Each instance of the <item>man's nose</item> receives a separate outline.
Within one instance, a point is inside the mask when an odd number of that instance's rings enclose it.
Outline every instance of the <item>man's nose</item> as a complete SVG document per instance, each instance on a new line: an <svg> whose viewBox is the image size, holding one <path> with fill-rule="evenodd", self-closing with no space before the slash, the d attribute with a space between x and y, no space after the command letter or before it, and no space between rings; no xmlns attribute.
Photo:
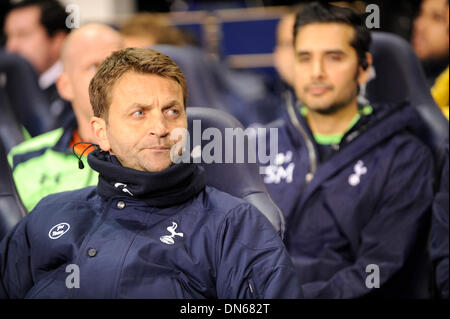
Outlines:
<svg viewBox="0 0 450 319"><path fill-rule="evenodd" d="M313 79L322 79L324 76L324 66L323 59L322 59L316 58L318 59L313 60L312 65L311 75Z"/></svg>
<svg viewBox="0 0 450 319"><path fill-rule="evenodd" d="M149 134L155 137L161 138L166 136L170 133L168 128L166 119L165 119L163 114L159 114L155 116L151 119Z"/></svg>

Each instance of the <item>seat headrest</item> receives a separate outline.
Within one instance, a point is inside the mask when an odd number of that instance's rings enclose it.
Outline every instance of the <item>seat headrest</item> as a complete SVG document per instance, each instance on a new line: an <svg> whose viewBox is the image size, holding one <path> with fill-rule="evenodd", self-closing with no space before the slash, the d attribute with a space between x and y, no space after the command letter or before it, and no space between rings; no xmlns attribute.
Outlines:
<svg viewBox="0 0 450 319"><path fill-rule="evenodd" d="M10 106L8 97L4 89L0 86L0 138L7 152L14 146L20 143L24 140L24 137L21 126L18 121Z"/></svg>
<svg viewBox="0 0 450 319"><path fill-rule="evenodd" d="M424 72L419 60L408 42L397 35L381 32L372 32L372 40L371 53L373 56L373 63L375 74L375 78L369 81L366 88L366 97L372 103L381 103L385 102L398 103L398 104L407 100L418 113L422 119L424 124L423 131L419 132L415 132L422 141L430 147L437 158L442 157L444 144L448 143L448 122L436 104L433 98L425 77Z"/></svg>
<svg viewBox="0 0 450 319"><path fill-rule="evenodd" d="M194 163L199 163L206 171L207 184L236 197L246 200L260 210L269 220L282 237L284 233L284 216L272 200L259 173L259 165L251 159L256 157L256 150L249 146L248 135L243 134L244 138L241 142L233 133L237 130L244 132L243 127L240 122L226 112L209 108L187 107L189 139L188 147L193 157L191 157ZM241 155L243 160L239 162Z"/></svg>
<svg viewBox="0 0 450 319"><path fill-rule="evenodd" d="M0 241L26 214L26 210L23 205L18 194L14 183L9 165L7 159L7 155L2 142L0 140Z"/></svg>
<svg viewBox="0 0 450 319"><path fill-rule="evenodd" d="M50 107L50 103L44 93L39 87L37 74L29 63L23 58L18 55L10 53L0 49L0 73L5 73L7 79L5 88L8 94L10 103L18 119L26 128L31 135L34 136L41 134L55 128L55 121L50 115L49 111Z"/></svg>

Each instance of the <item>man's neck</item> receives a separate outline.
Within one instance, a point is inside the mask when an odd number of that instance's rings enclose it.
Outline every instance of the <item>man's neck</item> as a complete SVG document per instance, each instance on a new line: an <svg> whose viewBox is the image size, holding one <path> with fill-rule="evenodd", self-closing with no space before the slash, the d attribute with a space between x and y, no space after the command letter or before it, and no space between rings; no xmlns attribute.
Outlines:
<svg viewBox="0 0 450 319"><path fill-rule="evenodd" d="M92 143L93 140L90 125L90 123L85 121L78 121L78 134L81 140L81 141L86 142Z"/></svg>
<svg viewBox="0 0 450 319"><path fill-rule="evenodd" d="M357 114L358 110L357 100L348 105L340 109L336 113L330 114L323 114L315 112L309 109L306 118L309 126L313 134L330 135L338 134L342 134L346 133L352 121Z"/></svg>

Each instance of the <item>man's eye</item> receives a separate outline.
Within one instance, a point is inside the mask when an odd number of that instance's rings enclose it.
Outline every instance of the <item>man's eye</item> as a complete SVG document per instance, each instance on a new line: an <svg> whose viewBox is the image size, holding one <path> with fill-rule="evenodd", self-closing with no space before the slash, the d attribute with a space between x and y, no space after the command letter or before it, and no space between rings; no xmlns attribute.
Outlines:
<svg viewBox="0 0 450 319"><path fill-rule="evenodd" d="M297 59L297 61L301 63L305 63L309 61L310 59L310 57L306 56L299 56Z"/></svg>
<svg viewBox="0 0 450 319"><path fill-rule="evenodd" d="M334 54L331 55L330 54L328 58L332 61L340 61L342 60L342 56Z"/></svg>
<svg viewBox="0 0 450 319"><path fill-rule="evenodd" d="M132 115L135 117L142 117L144 115L144 111L142 110L137 110L139 111L135 111Z"/></svg>
<svg viewBox="0 0 450 319"><path fill-rule="evenodd" d="M432 16L433 21L439 22L444 21L444 16L440 14L436 13L433 13Z"/></svg>
<svg viewBox="0 0 450 319"><path fill-rule="evenodd" d="M176 116L180 114L180 111L178 109L172 108L170 109L168 109L167 112L168 116Z"/></svg>

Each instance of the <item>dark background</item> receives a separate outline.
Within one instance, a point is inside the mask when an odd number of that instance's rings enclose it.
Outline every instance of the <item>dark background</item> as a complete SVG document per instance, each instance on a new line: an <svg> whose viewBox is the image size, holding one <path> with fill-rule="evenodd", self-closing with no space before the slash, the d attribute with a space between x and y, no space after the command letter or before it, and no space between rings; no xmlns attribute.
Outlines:
<svg viewBox="0 0 450 319"><path fill-rule="evenodd" d="M379 5L381 14L381 31L386 31L393 32L400 35L408 40L410 36L412 22L418 10L421 0L371 0L366 2L367 4L372 3ZM223 1L211 0L206 1L198 0L185 0L184 2L187 6L188 10L211 10L231 8L246 8L266 6L270 6L291 5L307 1L278 0L242 1ZM177 7L176 5L177 1L173 0L137 0L137 11L169 12L171 8ZM0 44L4 43L3 29L4 19L10 5L10 0L0 0L0 26L1 40Z"/></svg>

